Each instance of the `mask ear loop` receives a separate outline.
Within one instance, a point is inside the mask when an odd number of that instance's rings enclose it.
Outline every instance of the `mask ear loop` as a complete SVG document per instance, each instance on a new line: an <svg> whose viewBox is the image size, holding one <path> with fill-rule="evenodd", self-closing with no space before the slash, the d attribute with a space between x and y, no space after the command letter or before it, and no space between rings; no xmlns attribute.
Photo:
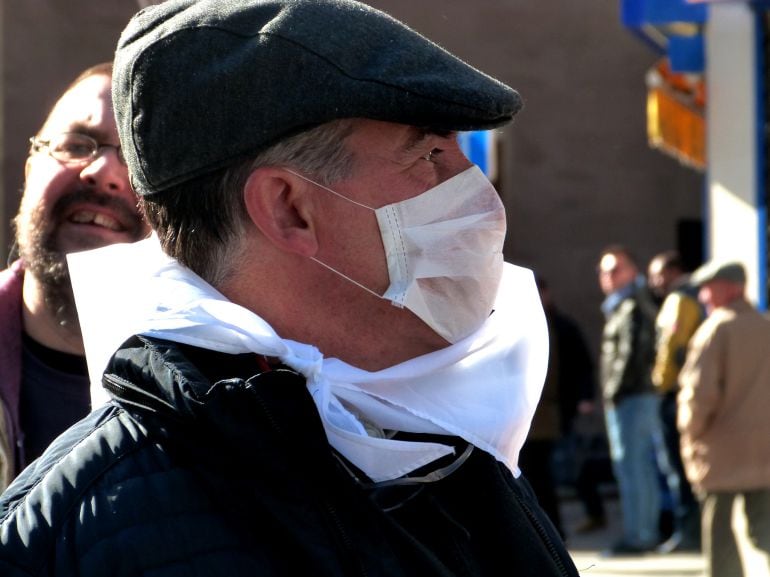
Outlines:
<svg viewBox="0 0 770 577"><path fill-rule="evenodd" d="M371 211L376 211L376 209L364 204L351 199L334 190L323 185L290 169L284 167L284 170L302 179L339 197L340 198L360 207L365 208Z"/></svg>
<svg viewBox="0 0 770 577"><path fill-rule="evenodd" d="M378 298L383 299L384 297L378 294L364 285L345 275L336 269L314 257L309 257L310 259L319 264L355 285L361 288L367 292ZM403 308L401 305L399 308Z"/></svg>
<svg viewBox="0 0 770 577"><path fill-rule="evenodd" d="M364 204L353 200L333 190L288 168L284 168L284 170L314 185L331 193L340 198L360 207L376 212L375 209ZM311 260L319 264L374 296L382 300L384 297L362 284L347 276L331 266L321 261L314 257L310 257ZM403 308L402 304L390 301L399 308Z"/></svg>

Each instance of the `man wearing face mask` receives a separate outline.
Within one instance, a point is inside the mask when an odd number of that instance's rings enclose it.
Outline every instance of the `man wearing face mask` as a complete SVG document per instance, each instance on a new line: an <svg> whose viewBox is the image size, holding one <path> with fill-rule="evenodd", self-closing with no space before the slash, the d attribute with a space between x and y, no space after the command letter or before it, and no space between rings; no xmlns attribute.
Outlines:
<svg viewBox="0 0 770 577"><path fill-rule="evenodd" d="M0 274L0 491L28 463L35 459L58 434L88 413L90 402L84 349L64 253L137 240L147 233L147 225L140 217L121 155L110 93L112 64L104 63L85 70L65 91L54 106L42 127L32 139L25 170L25 188L19 211L14 221L19 258Z"/></svg>
<svg viewBox="0 0 770 577"><path fill-rule="evenodd" d="M505 212L494 187L458 150L456 131L497 127L509 121L521 106L517 92L465 64L389 16L352 0L249 0L242 2L171 0L137 14L118 42L113 90L119 129L131 177L156 236L142 243L70 257L70 265L91 368L112 400L66 433L0 500L0 571L23 574L44 564L49 575L347 575L430 576L510 574L541 576L578 575L555 530L541 510L516 465L547 369L547 330L532 272L502 262ZM42 506L55 487L56 502Z"/></svg>

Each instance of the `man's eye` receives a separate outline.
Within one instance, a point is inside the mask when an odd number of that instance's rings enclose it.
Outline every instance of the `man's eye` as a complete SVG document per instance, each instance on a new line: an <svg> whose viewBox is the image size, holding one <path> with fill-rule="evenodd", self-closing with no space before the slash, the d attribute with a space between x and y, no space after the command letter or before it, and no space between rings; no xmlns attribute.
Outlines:
<svg viewBox="0 0 770 577"><path fill-rule="evenodd" d="M435 162L436 161L438 156L443 152L443 149L438 148L434 148L424 156L422 158L431 162Z"/></svg>
<svg viewBox="0 0 770 577"><path fill-rule="evenodd" d="M91 147L85 144L79 143L64 143L57 147L57 151L75 156L86 156L91 153Z"/></svg>
<svg viewBox="0 0 770 577"><path fill-rule="evenodd" d="M74 135L70 135L54 143L53 152L60 155L75 159L79 159L86 158L92 155L94 151L94 145L90 140Z"/></svg>

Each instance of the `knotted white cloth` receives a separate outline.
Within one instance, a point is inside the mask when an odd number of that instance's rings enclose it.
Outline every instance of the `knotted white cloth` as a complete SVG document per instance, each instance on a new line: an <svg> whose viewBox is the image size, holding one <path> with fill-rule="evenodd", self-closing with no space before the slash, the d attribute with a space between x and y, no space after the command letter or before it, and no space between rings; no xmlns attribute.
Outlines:
<svg viewBox="0 0 770 577"><path fill-rule="evenodd" d="M326 358L315 346L281 338L261 317L230 301L202 279L163 253L154 234L150 239L69 255L69 267L85 344L94 406L108 399L100 378L113 352L131 335L142 334L232 354L251 352L277 358L306 377L308 388L318 409L330 444L375 481L383 481L400 477L453 451L449 446L436 443L400 441L370 433L372 424L378 429L456 435L495 457L518 475L517 460L537 404L547 368L548 344L547 325L531 271L507 263L493 313L477 332L451 346L379 371L364 371L335 358Z"/></svg>

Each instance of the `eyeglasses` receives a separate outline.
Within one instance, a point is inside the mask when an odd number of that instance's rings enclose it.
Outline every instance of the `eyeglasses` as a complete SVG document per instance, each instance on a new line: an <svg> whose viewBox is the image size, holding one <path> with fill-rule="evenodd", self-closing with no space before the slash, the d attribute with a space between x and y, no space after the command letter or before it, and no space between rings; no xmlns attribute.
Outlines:
<svg viewBox="0 0 770 577"><path fill-rule="evenodd" d="M120 145L101 144L89 136L80 133L66 132L55 135L48 139L41 139L37 137L29 138L33 152L39 152L44 149L53 158L65 164L71 164L91 162L96 158L102 148L114 148L118 159L122 164L126 164Z"/></svg>

